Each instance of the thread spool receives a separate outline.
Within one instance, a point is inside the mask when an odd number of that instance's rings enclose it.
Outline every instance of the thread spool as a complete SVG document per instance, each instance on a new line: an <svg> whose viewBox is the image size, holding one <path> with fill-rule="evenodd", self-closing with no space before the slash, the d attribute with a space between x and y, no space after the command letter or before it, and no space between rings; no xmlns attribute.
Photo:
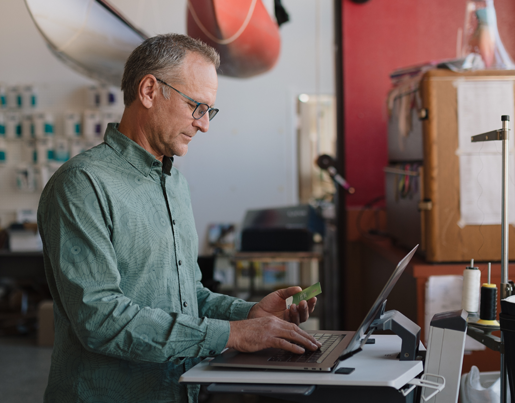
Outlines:
<svg viewBox="0 0 515 403"><path fill-rule="evenodd" d="M466 310L469 314L469 316L476 316L479 309L479 301L480 281L481 271L476 267L474 267L474 261L472 258L470 266L465 268L463 275L462 302L462 309Z"/></svg>
<svg viewBox="0 0 515 403"><path fill-rule="evenodd" d="M497 314L497 287L495 284L491 284L491 263L489 263L488 268L488 282L483 284L481 287L480 317L477 323L484 326L494 326L498 327L500 323L496 320Z"/></svg>

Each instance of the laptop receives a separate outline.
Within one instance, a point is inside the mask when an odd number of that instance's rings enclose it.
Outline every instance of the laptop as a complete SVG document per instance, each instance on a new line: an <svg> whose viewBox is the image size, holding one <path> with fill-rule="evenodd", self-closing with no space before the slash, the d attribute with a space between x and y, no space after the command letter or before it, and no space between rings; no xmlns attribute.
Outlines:
<svg viewBox="0 0 515 403"><path fill-rule="evenodd" d="M281 349L271 348L252 353L243 353L229 348L209 362L210 366L220 367L233 367L259 369L293 370L308 371L319 371L330 372L336 364L360 351L375 328L371 326L373 322L383 311L387 298L413 256L419 245L417 245L400 261L362 322L357 331L326 331L322 330L308 331L324 345L314 353L308 350L303 354L295 354Z"/></svg>

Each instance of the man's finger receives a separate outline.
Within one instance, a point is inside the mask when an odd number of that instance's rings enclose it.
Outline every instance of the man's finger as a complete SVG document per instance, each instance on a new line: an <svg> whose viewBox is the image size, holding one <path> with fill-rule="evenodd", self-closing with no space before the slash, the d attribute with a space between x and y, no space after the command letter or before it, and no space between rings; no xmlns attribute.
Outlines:
<svg viewBox="0 0 515 403"><path fill-rule="evenodd" d="M302 354L306 351L305 350L304 348L295 344L293 344L284 339L277 339L277 345L275 346L274 347L289 351L295 354Z"/></svg>
<svg viewBox="0 0 515 403"><path fill-rule="evenodd" d="M277 291L277 292L281 298L286 299L291 296L295 295L297 293L302 291L302 288L298 286L293 286L285 289L281 289Z"/></svg>
<svg viewBox="0 0 515 403"><path fill-rule="evenodd" d="M311 314L314 310L316 305L317 299L318 298L314 297L307 301L307 302L309 309L309 313Z"/></svg>
<svg viewBox="0 0 515 403"><path fill-rule="evenodd" d="M279 333L279 337L289 340L306 347L311 350L315 350L321 345L314 337L298 327L298 326L289 324L291 325L283 328L283 333Z"/></svg>
<svg viewBox="0 0 515 403"><path fill-rule="evenodd" d="M299 304L298 310L298 314L300 322L306 322L309 317L309 308L308 304L304 301L301 301Z"/></svg>
<svg viewBox="0 0 515 403"><path fill-rule="evenodd" d="M303 330L299 328L298 328L301 333L311 341L318 347L320 347L322 344L310 334Z"/></svg>
<svg viewBox="0 0 515 403"><path fill-rule="evenodd" d="M296 324L297 326L300 324L301 320L297 306L294 304L291 305L289 312L290 322Z"/></svg>

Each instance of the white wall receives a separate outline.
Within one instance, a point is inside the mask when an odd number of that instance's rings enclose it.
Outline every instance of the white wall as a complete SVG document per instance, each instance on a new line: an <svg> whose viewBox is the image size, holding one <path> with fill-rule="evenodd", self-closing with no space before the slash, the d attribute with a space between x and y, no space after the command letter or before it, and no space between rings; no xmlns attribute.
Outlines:
<svg viewBox="0 0 515 403"><path fill-rule="evenodd" d="M187 156L176 159L178 167L189 181L199 237L203 247L207 225L216 222L241 222L247 209L284 206L297 203L296 132L295 97L301 93L333 94L334 90L333 55L333 29L332 0L283 0L283 4L290 16L290 21L281 27L282 46L280 60L271 72L249 79L220 78L216 104L221 111L212 122L208 133L199 133L191 144ZM39 87L43 108L55 110L84 106L83 88L95 83L71 70L51 55L31 20L22 0L3 0L0 4L0 81L10 85L29 82ZM150 34L170 32L186 33L186 0L112 0L113 4L138 26ZM5 179L0 170L0 218L19 208L36 208L39 194L18 193Z"/></svg>

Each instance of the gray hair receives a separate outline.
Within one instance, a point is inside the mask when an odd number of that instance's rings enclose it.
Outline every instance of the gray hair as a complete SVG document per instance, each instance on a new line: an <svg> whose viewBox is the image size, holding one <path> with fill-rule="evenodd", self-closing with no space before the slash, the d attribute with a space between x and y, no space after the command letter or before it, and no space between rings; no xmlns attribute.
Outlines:
<svg viewBox="0 0 515 403"><path fill-rule="evenodd" d="M121 89L124 93L124 102L125 106L129 106L137 97L139 84L143 77L150 74L162 79L168 80L168 82L180 82L183 80L181 68L185 57L189 52L194 52L199 54L218 69L220 62L220 57L216 50L203 42L181 34L167 34L165 35L158 35L147 39L134 50L126 61L121 85ZM169 98L170 90L168 87L161 85L161 89L165 98Z"/></svg>

